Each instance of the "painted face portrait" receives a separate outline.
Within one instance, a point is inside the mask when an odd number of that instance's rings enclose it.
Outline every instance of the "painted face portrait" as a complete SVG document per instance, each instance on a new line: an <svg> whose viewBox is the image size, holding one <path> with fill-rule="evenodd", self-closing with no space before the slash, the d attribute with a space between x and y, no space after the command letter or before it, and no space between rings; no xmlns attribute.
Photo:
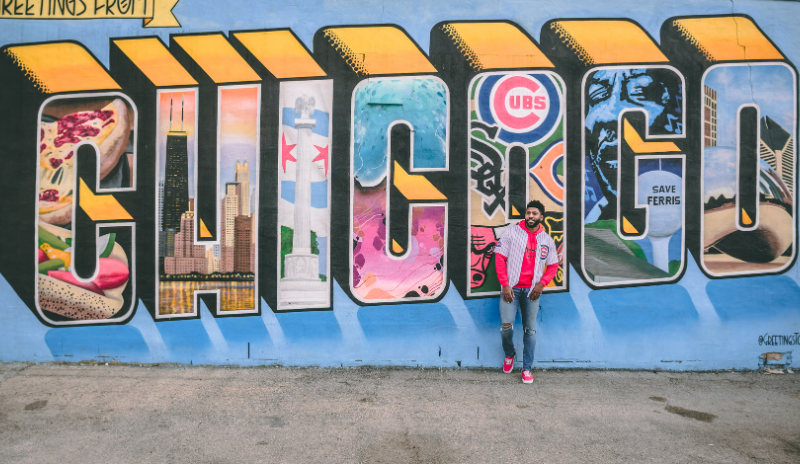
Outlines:
<svg viewBox="0 0 800 464"><path fill-rule="evenodd" d="M671 69L656 68L654 69L614 69L600 70L592 74L587 81L585 98L587 114L585 120L586 140L586 153L599 186L608 203L603 209L600 219L614 219L616 215L616 205L618 165L618 122L620 113L629 109L640 109L646 112L648 116L650 135L682 134L681 115L682 90L680 78Z"/></svg>

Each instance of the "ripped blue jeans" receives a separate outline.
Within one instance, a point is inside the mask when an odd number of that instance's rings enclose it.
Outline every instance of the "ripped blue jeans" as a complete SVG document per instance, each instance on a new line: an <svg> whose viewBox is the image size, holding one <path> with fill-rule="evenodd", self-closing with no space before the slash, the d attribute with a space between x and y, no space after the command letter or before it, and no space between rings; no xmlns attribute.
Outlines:
<svg viewBox="0 0 800 464"><path fill-rule="evenodd" d="M501 324L511 324L510 328L501 327L502 346L506 357L514 356L515 351L513 341L513 325L515 321L517 311L521 311L521 317L524 335L523 336L523 370L530 370L533 363L536 340L536 322L541 296L536 301L531 301L527 295L530 289L525 288L513 288L514 300L512 303L506 303L501 296L499 306L501 320Z"/></svg>

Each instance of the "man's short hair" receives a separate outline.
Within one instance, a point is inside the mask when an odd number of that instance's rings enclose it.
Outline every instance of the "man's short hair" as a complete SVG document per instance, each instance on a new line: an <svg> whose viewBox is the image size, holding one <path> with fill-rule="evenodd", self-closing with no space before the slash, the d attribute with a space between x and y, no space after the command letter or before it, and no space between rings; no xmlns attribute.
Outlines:
<svg viewBox="0 0 800 464"><path fill-rule="evenodd" d="M532 200L527 204L526 209L529 208L537 208L542 216L544 216L545 212L545 208L543 204L540 201L536 200Z"/></svg>

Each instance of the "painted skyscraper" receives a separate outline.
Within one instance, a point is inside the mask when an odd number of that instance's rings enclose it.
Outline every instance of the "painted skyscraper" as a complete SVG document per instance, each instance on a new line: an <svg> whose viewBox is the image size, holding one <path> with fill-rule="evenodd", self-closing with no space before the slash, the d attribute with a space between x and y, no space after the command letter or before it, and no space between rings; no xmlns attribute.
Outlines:
<svg viewBox="0 0 800 464"><path fill-rule="evenodd" d="M704 127L703 138L704 142L703 146L717 146L717 91L707 86L704 86L704 94L703 115Z"/></svg>
<svg viewBox="0 0 800 464"><path fill-rule="evenodd" d="M167 135L165 175L161 224L162 230L173 229L179 233L181 225L181 216L187 211L189 202L188 145L188 135L183 130L183 108L181 108L181 131L169 131ZM170 129L172 129L172 102L170 108Z"/></svg>
<svg viewBox="0 0 800 464"><path fill-rule="evenodd" d="M235 221L239 213L239 200L241 189L241 184L234 182L226 184L225 196L221 201L221 210L220 265L220 272L225 273L229 273L234 272Z"/></svg>
<svg viewBox="0 0 800 464"><path fill-rule="evenodd" d="M252 225L251 216L240 215L235 218L234 243L234 272L241 273L247 273L252 272L251 257L252 229Z"/></svg>
<svg viewBox="0 0 800 464"><path fill-rule="evenodd" d="M159 182L158 190L157 211L157 231L163 230L162 227L163 210L164 190L164 182Z"/></svg>
<svg viewBox="0 0 800 464"><path fill-rule="evenodd" d="M240 183L239 206L239 214L247 216L251 214L250 205L250 173L248 163L245 158L244 163L240 163L237 157L237 161L235 171L235 182Z"/></svg>

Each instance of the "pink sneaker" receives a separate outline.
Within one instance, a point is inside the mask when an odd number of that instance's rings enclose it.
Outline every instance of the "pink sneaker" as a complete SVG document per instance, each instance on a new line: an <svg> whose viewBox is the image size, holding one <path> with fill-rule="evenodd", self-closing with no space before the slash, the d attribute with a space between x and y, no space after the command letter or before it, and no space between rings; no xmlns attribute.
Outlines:
<svg viewBox="0 0 800 464"><path fill-rule="evenodd" d="M516 350L515 349L514 356L510 357L505 357L503 367L503 372L506 373L511 373L513 369L513 366L516 354Z"/></svg>
<svg viewBox="0 0 800 464"><path fill-rule="evenodd" d="M532 375L531 371L525 369L522 373L522 382L526 384L528 384L533 383L534 379L533 375Z"/></svg>

